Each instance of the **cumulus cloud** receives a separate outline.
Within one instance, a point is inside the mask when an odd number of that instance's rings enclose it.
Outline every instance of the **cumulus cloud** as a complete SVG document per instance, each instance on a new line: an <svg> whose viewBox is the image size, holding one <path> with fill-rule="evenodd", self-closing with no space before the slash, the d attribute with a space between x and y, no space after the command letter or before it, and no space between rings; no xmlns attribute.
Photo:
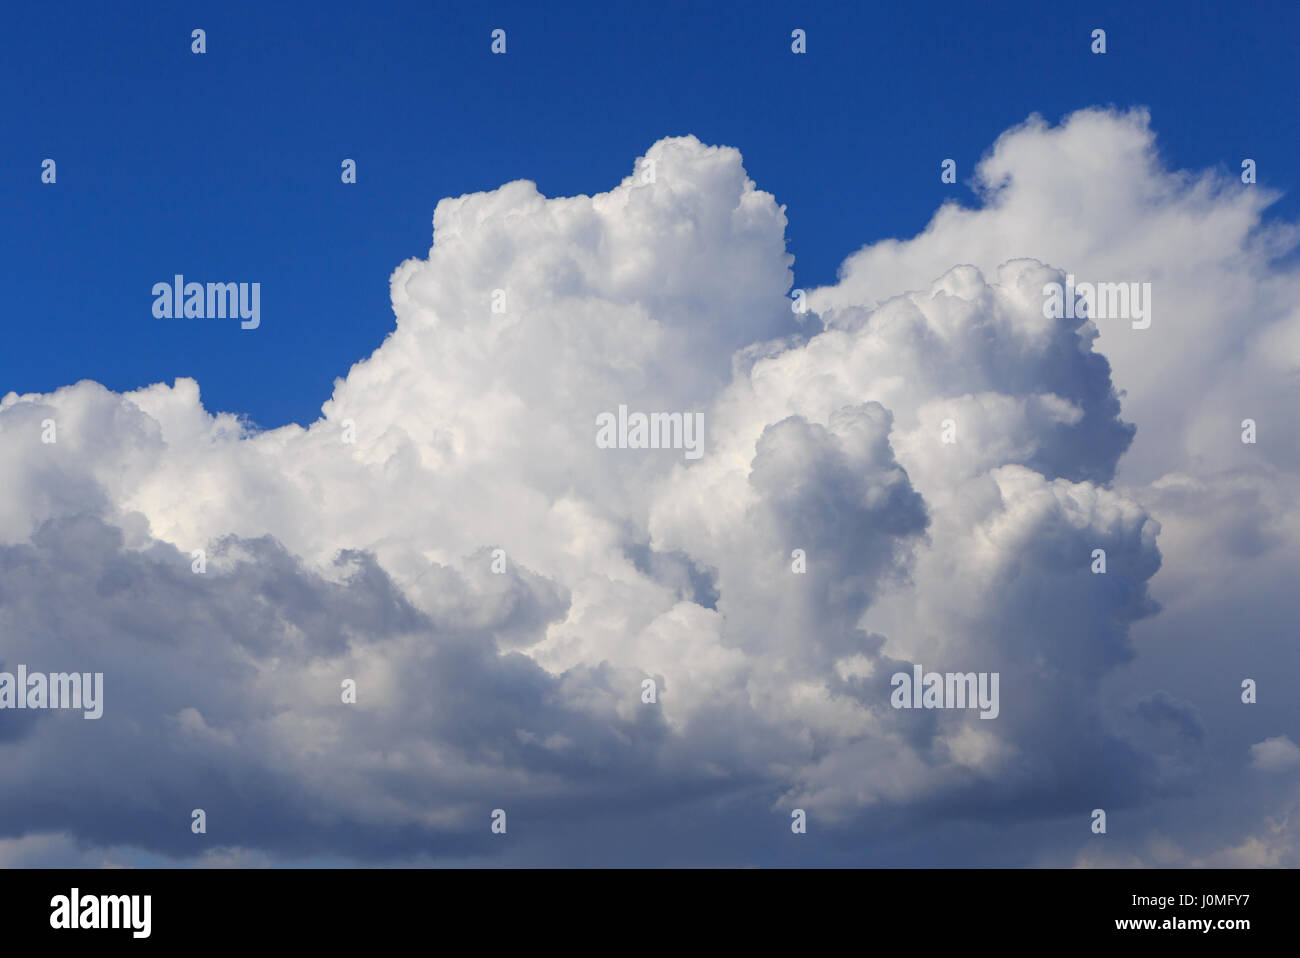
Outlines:
<svg viewBox="0 0 1300 958"><path fill-rule="evenodd" d="M1286 734L1266 739L1250 747L1252 764L1255 768L1266 771L1284 771L1300 766L1300 748Z"/></svg>
<svg viewBox="0 0 1300 958"><path fill-rule="evenodd" d="M0 797L0 852L20 862L67 856L68 844L184 862L333 860L582 863L790 861L789 810L806 808L817 861L974 864L1146 859L1152 846L1197 862L1259 839L1215 771L1241 767L1239 740L1258 741L1251 709L1294 721L1294 695L1262 684L1270 702L1246 706L1223 676L1279 674L1288 654L1278 626L1294 613L1297 445L1286 437L1300 344L1294 228L1264 222L1270 194L1217 175L1165 170L1146 115L1091 110L1051 127L1035 118L1001 136L978 169L979 207L944 206L915 239L875 243L847 257L836 285L810 292L810 314L792 313L784 208L746 176L740 153L685 137L660 140L618 187L592 196L546 198L528 181L438 203L429 256L400 264L390 280L397 330L338 382L315 424L255 432L234 414L208 412L190 379L119 394L92 382L0 400L0 666L105 672L105 717L3 712L0 739L10 785ZM890 675L912 669L1000 674L1000 714L890 708ZM1153 283L1151 327L1045 314L1044 285L1081 280ZM597 447L596 419L618 409L705 415L704 454ZM1188 798L1223 818L1211 837L1192 820L1179 835L1116 829L1105 853L1085 847L1090 808L1139 821ZM1293 846L1283 828L1252 861L1285 862ZM1285 736L1252 746L1255 766L1275 766ZM491 809L508 810L508 839L488 832ZM1263 794L1252 811L1275 815L1289 797ZM209 835L189 833L190 809L208 811ZM1258 443L1240 442L1241 419L1258 421ZM341 702L342 680L356 681L356 704Z"/></svg>

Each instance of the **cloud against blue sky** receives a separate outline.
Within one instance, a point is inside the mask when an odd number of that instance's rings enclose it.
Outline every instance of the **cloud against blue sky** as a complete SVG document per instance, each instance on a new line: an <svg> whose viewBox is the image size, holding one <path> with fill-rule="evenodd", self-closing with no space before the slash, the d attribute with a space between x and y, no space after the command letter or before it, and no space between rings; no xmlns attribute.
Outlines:
<svg viewBox="0 0 1300 958"><path fill-rule="evenodd" d="M1053 125L1033 117L998 137L976 172L977 206L942 205L916 236L849 249L835 284L806 290L807 313L794 310L786 209L747 174L740 150L681 136L655 142L608 191L551 199L525 179L437 203L429 254L401 262L389 279L397 329L338 381L314 423L264 430L206 407L192 378L120 393L91 381L0 399L0 666L104 672L104 717L4 712L0 858L10 863L176 861L606 864L1296 864L1296 696L1297 445L1292 424L1300 342L1295 226L1264 219L1274 194L1223 172L1167 169L1147 112L1088 109ZM999 713L891 708L890 675L913 668L1001 675ZM618 407L704 415L704 452L599 448L597 418ZM1150 326L1045 312L1044 288L1067 280L1152 283ZM1090 833L1094 808L1109 812L1108 834ZM489 832L492 809L508 812L507 834ZM190 832L191 809L207 811L207 834ZM808 834L791 834L792 809L806 810ZM1242 703L1241 680L1258 682L1258 703Z"/></svg>

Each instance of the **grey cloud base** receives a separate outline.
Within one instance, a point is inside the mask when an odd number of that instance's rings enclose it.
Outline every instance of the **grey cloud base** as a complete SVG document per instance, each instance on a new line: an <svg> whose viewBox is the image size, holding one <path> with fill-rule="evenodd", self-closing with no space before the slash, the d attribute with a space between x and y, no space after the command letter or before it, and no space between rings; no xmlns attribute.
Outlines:
<svg viewBox="0 0 1300 958"><path fill-rule="evenodd" d="M880 242L848 257L836 287L809 291L810 313L792 313L784 209L747 179L738 152L679 137L654 144L655 182L631 175L610 193L548 200L526 181L438 203L430 256L399 265L390 282L398 329L342 380L312 426L252 432L233 414L208 414L189 379L118 395L91 381L0 403L0 666L104 672L104 717L0 711L0 862L8 864L478 864L1295 865L1293 815L1300 797L1294 645L1298 454L1286 388L1300 363L1300 271L1272 253L1297 234L1264 221L1267 193L1162 169L1145 114L1085 111L1052 128L1035 119L1001 137L980 166L981 207L944 206L914 240ZM1101 280L1157 277L1151 328L1044 316L1042 289L1069 272ZM596 447L596 414L619 407L704 412L704 455ZM999 713L891 708L890 676L913 667L1001 674ZM1232 308L1243 349L1222 350L1221 314ZM1259 443L1242 445L1238 422L1259 420ZM1107 809L1108 834L1091 834L1092 809ZM807 810L808 834L790 832L791 809ZM1258 704L1241 703L1243 678L1259 681ZM207 834L190 832L193 808L207 812ZM495 808L507 810L507 834L489 831ZM1095 198L1088 219L1078 219L1077 191ZM1106 574L1091 572L1093 550L1106 550ZM341 701L343 680L356 681L356 704Z"/></svg>

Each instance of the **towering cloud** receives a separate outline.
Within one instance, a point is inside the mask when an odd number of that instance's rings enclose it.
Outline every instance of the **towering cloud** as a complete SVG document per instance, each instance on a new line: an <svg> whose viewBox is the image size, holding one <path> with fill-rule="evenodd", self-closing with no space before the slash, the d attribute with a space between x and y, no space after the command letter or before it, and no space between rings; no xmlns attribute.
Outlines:
<svg viewBox="0 0 1300 958"><path fill-rule="evenodd" d="M808 314L792 312L784 208L747 178L739 152L680 137L657 142L616 189L592 196L546 199L527 181L438 203L429 256L400 264L391 282L397 330L337 384L315 424L254 432L233 414L207 412L191 379L117 395L92 381L0 402L0 667L104 673L103 719L0 711L2 857L20 863L63 860L79 846L93 863L157 855L181 861L781 862L942 863L1295 862L1286 816L1298 799L1294 747L1296 655L1297 468L1293 405L1300 341L1294 226L1265 222L1269 193L1224 176L1165 170L1145 115L1092 110L1051 127L1036 118L1002 136L979 167L980 207L943 206L916 238L869 245L846 259L836 286L810 291ZM916 663L944 672L1000 673L999 713L891 708L889 676ZM596 418L617 408L704 416L703 456L667 449L600 448ZM1045 286L1079 282L1151 282L1151 326L1045 312ZM789 812L808 811L807 853L790 847ZM1112 833L1091 836L1088 813L1108 809ZM507 836L489 832L491 809L508 810ZM189 832L192 808L206 809L208 834ZM1240 701L1245 678L1259 681L1259 702ZM1243 419L1257 423L1257 442L1242 443Z"/></svg>

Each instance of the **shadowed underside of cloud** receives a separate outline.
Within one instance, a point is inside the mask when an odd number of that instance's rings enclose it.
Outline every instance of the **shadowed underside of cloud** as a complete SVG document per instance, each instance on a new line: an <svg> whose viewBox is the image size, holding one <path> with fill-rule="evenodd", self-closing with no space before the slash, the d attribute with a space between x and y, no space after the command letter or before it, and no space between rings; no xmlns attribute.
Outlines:
<svg viewBox="0 0 1300 958"><path fill-rule="evenodd" d="M1051 127L1035 118L1000 137L977 171L978 208L945 204L915 239L875 243L847 258L836 286L809 292L810 314L790 310L784 208L747 178L738 152L676 137L653 145L654 181L631 175L607 194L550 199L526 181L438 203L429 257L403 262L390 281L398 329L341 381L313 426L250 432L235 415L207 413L190 379L118 395L91 381L0 402L0 666L104 673L104 714L0 711L0 863L187 861L208 864L304 861L667 864L1283 864L1296 862L1287 816L1297 801L1294 676L1298 663L1283 626L1295 617L1297 444L1291 419L1300 340L1294 228L1264 223L1269 193L1217 176L1164 170L1145 114L1090 110ZM1000 675L999 712L891 708L891 675L913 668ZM1151 325L1046 315L1044 286L1079 280L1153 283ZM704 452L599 448L596 417L619 409L704 415ZM1241 703L1240 679L1266 676L1257 705ZM1107 808L1110 834L1092 836L1089 813ZM806 809L810 833L791 835L789 814ZM1240 442L1243 418L1259 422L1259 442ZM488 830L496 808L508 812L506 836ZM208 833L190 833L194 808L207 811Z"/></svg>

